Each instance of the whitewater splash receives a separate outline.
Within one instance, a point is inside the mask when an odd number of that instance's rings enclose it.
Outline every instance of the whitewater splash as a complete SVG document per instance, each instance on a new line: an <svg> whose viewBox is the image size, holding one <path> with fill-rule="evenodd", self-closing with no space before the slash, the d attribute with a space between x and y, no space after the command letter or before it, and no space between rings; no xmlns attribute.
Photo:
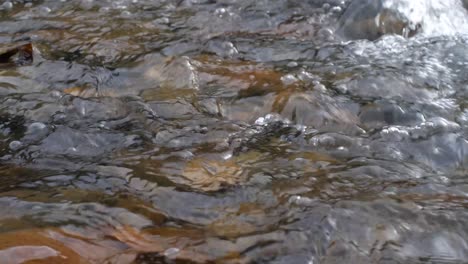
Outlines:
<svg viewBox="0 0 468 264"><path fill-rule="evenodd" d="M346 39L365 39L374 40L385 34L398 34L406 37L421 36L428 37L446 35L468 34L468 10L463 6L467 6L468 1L462 0L358 0L353 0L338 22L337 33Z"/></svg>

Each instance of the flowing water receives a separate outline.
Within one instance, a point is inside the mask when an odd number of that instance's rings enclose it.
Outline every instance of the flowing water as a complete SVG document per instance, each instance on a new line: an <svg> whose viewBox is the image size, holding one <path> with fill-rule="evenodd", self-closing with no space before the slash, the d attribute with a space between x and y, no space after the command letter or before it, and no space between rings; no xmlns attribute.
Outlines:
<svg viewBox="0 0 468 264"><path fill-rule="evenodd" d="M0 4L0 54L0 91L0 263L434 263L468 263L468 10L467 0L255 0L2 0Z"/></svg>

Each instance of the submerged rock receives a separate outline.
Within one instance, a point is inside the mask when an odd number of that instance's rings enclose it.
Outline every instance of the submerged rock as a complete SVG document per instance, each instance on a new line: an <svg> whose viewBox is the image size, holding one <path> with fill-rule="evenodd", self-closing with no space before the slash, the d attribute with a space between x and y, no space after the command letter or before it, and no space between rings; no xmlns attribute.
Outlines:
<svg viewBox="0 0 468 264"><path fill-rule="evenodd" d="M420 20L409 16L407 16L412 14L406 14L388 2L399 2L382 0L377 1L367 0L354 0L349 6L340 19L337 33L343 37L350 39L365 39L374 40L386 34L396 34L410 37L417 33L420 26ZM412 5L411 4L408 0L408 5ZM398 1L402 3L406 1Z"/></svg>
<svg viewBox="0 0 468 264"><path fill-rule="evenodd" d="M466 11L461 5L467 6L467 1L451 0L380 0L376 1L370 0L353 0L338 22L337 34L347 39L363 39L374 40L386 34L394 34L401 35L405 37L411 37L417 34L421 34L429 36L446 35L452 35L464 32L467 21Z"/></svg>
<svg viewBox="0 0 468 264"><path fill-rule="evenodd" d="M179 58L171 58L167 59L165 63L156 65L147 70L144 75L146 79L153 80L157 81L162 88L183 89L191 89L198 90L198 77L197 72L194 66L194 62L189 57L184 56Z"/></svg>

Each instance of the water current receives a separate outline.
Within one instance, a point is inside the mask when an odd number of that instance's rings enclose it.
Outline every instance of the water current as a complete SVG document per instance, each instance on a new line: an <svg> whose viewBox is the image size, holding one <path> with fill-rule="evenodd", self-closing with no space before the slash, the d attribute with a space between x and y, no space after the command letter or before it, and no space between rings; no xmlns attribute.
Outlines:
<svg viewBox="0 0 468 264"><path fill-rule="evenodd" d="M274 263L278 264L363 263L468 263L468 10L467 0L42 0L0 0L0 263L122 263Z"/></svg>

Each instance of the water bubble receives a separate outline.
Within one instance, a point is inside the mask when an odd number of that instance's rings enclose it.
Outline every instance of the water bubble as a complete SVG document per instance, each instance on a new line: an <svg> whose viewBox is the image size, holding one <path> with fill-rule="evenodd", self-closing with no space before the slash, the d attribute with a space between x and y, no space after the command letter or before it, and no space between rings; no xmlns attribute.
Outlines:
<svg viewBox="0 0 468 264"><path fill-rule="evenodd" d="M408 131L401 128L392 126L393 127L389 127L382 130L380 134L384 140L393 141L400 141L405 139L409 137L409 133Z"/></svg>
<svg viewBox="0 0 468 264"><path fill-rule="evenodd" d="M295 204L301 206L313 206L313 205L318 203L318 201L317 199L313 199L305 197L298 195L294 195L289 198L289 203Z"/></svg>
<svg viewBox="0 0 468 264"><path fill-rule="evenodd" d="M257 125L265 125L265 118L263 117L259 117L254 123Z"/></svg>
<svg viewBox="0 0 468 264"><path fill-rule="evenodd" d="M298 80L295 76L291 74L286 74L288 75L285 75L281 77L281 81L282 81L284 85L290 85L298 81Z"/></svg>
<svg viewBox="0 0 468 264"><path fill-rule="evenodd" d="M20 149L22 146L22 142L18 141L12 141L11 143L10 141L9 148L14 151Z"/></svg>
<svg viewBox="0 0 468 264"><path fill-rule="evenodd" d="M121 15L122 17L126 17L127 18L131 16L133 14L129 11L126 10L122 12Z"/></svg>
<svg viewBox="0 0 468 264"><path fill-rule="evenodd" d="M227 54L229 55L233 55L238 53L238 51L232 42L226 41L222 43L222 47L227 50Z"/></svg>
<svg viewBox="0 0 468 264"><path fill-rule="evenodd" d="M342 12L342 8L339 6L336 6L332 7L330 11L335 13L339 13Z"/></svg>
<svg viewBox="0 0 468 264"><path fill-rule="evenodd" d="M288 63L287 66L288 67L293 68L298 66L298 63L294 61L292 61Z"/></svg>
<svg viewBox="0 0 468 264"><path fill-rule="evenodd" d="M176 256L180 251L180 249L176 248L170 248L166 250L165 249L164 254L165 256L171 258Z"/></svg>
<svg viewBox="0 0 468 264"><path fill-rule="evenodd" d="M3 3L1 7L7 10L9 10L13 8L13 3L9 1L8 1L4 3Z"/></svg>
<svg viewBox="0 0 468 264"><path fill-rule="evenodd" d="M40 12L44 15L48 14L52 11L49 7L45 6L41 6L39 10L40 10Z"/></svg>
<svg viewBox="0 0 468 264"><path fill-rule="evenodd" d="M116 9L123 10L128 8L128 6L118 1L114 1L113 3L112 1L112 8Z"/></svg>
<svg viewBox="0 0 468 264"><path fill-rule="evenodd" d="M314 90L321 92L326 92L327 89L326 89L325 85L324 85L320 83L316 84L315 84L313 88L314 88Z"/></svg>
<svg viewBox="0 0 468 264"><path fill-rule="evenodd" d="M224 15L227 11L225 8L219 8L215 10L214 13L215 15L220 17Z"/></svg>
<svg viewBox="0 0 468 264"><path fill-rule="evenodd" d="M233 157L231 156L233 156L231 152L226 152L228 153L223 154L222 158L225 160L227 160L231 158Z"/></svg>
<svg viewBox="0 0 468 264"><path fill-rule="evenodd" d="M33 134L40 133L46 129L47 127L44 123L38 122L36 122L29 125L27 131L28 134Z"/></svg>
<svg viewBox="0 0 468 264"><path fill-rule="evenodd" d="M323 40L331 41L333 39L334 35L334 33L332 29L328 28L321 28L317 33L318 37L325 39Z"/></svg>
<svg viewBox="0 0 468 264"><path fill-rule="evenodd" d="M162 17L154 20L153 21L152 23L156 25L166 25L170 23L170 22L169 18L166 17Z"/></svg>
<svg viewBox="0 0 468 264"><path fill-rule="evenodd" d="M106 13L110 11L110 8L108 7L101 7L99 10L100 13Z"/></svg>
<svg viewBox="0 0 468 264"><path fill-rule="evenodd" d="M50 96L54 98L58 98L62 97L62 93L60 91L54 90L55 91L51 91L50 95L52 95Z"/></svg>

